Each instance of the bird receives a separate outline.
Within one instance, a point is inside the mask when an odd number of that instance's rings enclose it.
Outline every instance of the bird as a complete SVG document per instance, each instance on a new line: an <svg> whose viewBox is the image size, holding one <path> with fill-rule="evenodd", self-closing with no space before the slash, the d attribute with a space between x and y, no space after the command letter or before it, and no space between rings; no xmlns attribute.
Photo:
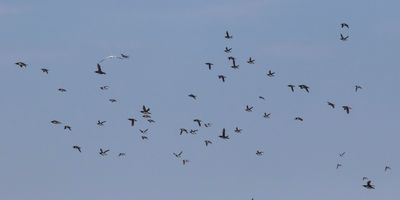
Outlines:
<svg viewBox="0 0 400 200"><path fill-rule="evenodd" d="M148 140L148 137L146 136L141 136L142 140L146 140L144 139Z"/></svg>
<svg viewBox="0 0 400 200"><path fill-rule="evenodd" d="M66 92L67 90L63 88L59 88L58 91L62 92Z"/></svg>
<svg viewBox="0 0 400 200"><path fill-rule="evenodd" d="M183 128L181 128L180 131L180 135L182 135L184 133L188 134L188 133L187 129Z"/></svg>
<svg viewBox="0 0 400 200"><path fill-rule="evenodd" d="M232 34L231 36L227 30L226 33L225 38L228 39L232 39L233 38Z"/></svg>
<svg viewBox="0 0 400 200"><path fill-rule="evenodd" d="M343 152L338 154L340 155L338 156L343 157L344 156L346 152Z"/></svg>
<svg viewBox="0 0 400 200"><path fill-rule="evenodd" d="M260 156L263 155L264 152L259 150L257 150L256 153L256 155Z"/></svg>
<svg viewBox="0 0 400 200"><path fill-rule="evenodd" d="M115 99L109 99L110 102L113 103L117 102L117 100Z"/></svg>
<svg viewBox="0 0 400 200"><path fill-rule="evenodd" d="M290 91L294 92L294 87L296 86L289 84L288 87L292 90Z"/></svg>
<svg viewBox="0 0 400 200"><path fill-rule="evenodd" d="M99 126L103 126L106 121L102 121L98 120L97 125Z"/></svg>
<svg viewBox="0 0 400 200"><path fill-rule="evenodd" d="M147 114L142 115L143 118L151 118L151 116Z"/></svg>
<svg viewBox="0 0 400 200"><path fill-rule="evenodd" d="M49 72L49 70L45 68L43 68L40 70L44 73L48 74Z"/></svg>
<svg viewBox="0 0 400 200"><path fill-rule="evenodd" d="M231 68L236 69L240 68L239 67L239 65L236 65L236 63L234 59L231 67Z"/></svg>
<svg viewBox="0 0 400 200"><path fill-rule="evenodd" d="M222 75L218 75L218 78L222 80L222 82L225 82L226 76Z"/></svg>
<svg viewBox="0 0 400 200"><path fill-rule="evenodd" d="M336 169L337 169L343 165L339 163L336 165Z"/></svg>
<svg viewBox="0 0 400 200"><path fill-rule="evenodd" d="M52 120L51 123L54 124L62 124L62 122L56 120Z"/></svg>
<svg viewBox="0 0 400 200"><path fill-rule="evenodd" d="M174 156L178 158L180 158L183 152L183 151L178 152L180 153L173 153Z"/></svg>
<svg viewBox="0 0 400 200"><path fill-rule="evenodd" d="M352 108L348 106L342 106L342 107L346 112L348 115L349 113Z"/></svg>
<svg viewBox="0 0 400 200"><path fill-rule="evenodd" d="M67 130L71 131L71 127L69 125L65 125L64 128L64 130L69 129Z"/></svg>
<svg viewBox="0 0 400 200"><path fill-rule="evenodd" d="M306 90L309 94L309 87L307 85L301 84L303 85L299 85L300 90L301 89L302 89Z"/></svg>
<svg viewBox="0 0 400 200"><path fill-rule="evenodd" d="M103 156L106 156L107 154L108 151L109 153L109 149L108 149L104 151L101 147L100 150L99 154Z"/></svg>
<svg viewBox="0 0 400 200"><path fill-rule="evenodd" d="M213 125L210 123L204 123L204 126L207 127L211 127Z"/></svg>
<svg viewBox="0 0 400 200"><path fill-rule="evenodd" d="M369 180L366 182L368 183L362 186L368 189L375 189L375 187L376 186L372 185L372 181L370 180Z"/></svg>
<svg viewBox="0 0 400 200"><path fill-rule="evenodd" d="M385 166L385 171L384 169L385 172L389 170L390 170L392 169L388 166Z"/></svg>
<svg viewBox="0 0 400 200"><path fill-rule="evenodd" d="M349 25L346 23L341 23L341 28L345 28L343 27L349 28Z"/></svg>
<svg viewBox="0 0 400 200"><path fill-rule="evenodd" d="M302 121L303 121L303 118L299 117L295 117L295 120Z"/></svg>
<svg viewBox="0 0 400 200"><path fill-rule="evenodd" d="M363 88L359 85L355 85L355 92L356 92L361 89Z"/></svg>
<svg viewBox="0 0 400 200"><path fill-rule="evenodd" d="M204 141L206 146L210 145L208 144L212 144L212 142L210 140L206 140Z"/></svg>
<svg viewBox="0 0 400 200"><path fill-rule="evenodd" d="M197 97L195 96L197 95L192 94L189 94L188 96L194 99L195 101Z"/></svg>
<svg viewBox="0 0 400 200"><path fill-rule="evenodd" d="M348 36L346 36L346 37L341 34L340 35L340 40L343 41L348 41L346 40L350 37Z"/></svg>
<svg viewBox="0 0 400 200"><path fill-rule="evenodd" d="M148 130L149 129L143 129L145 130L140 129L139 130L142 134L146 134Z"/></svg>
<svg viewBox="0 0 400 200"><path fill-rule="evenodd" d="M156 122L152 119L151 119L146 120L150 123L154 123Z"/></svg>
<svg viewBox="0 0 400 200"><path fill-rule="evenodd" d="M150 111L150 108L146 108L146 107L144 104L142 107L142 111L139 111L143 114L147 114L149 115L152 114L148 111Z"/></svg>
<svg viewBox="0 0 400 200"><path fill-rule="evenodd" d="M275 75L275 72L272 72L270 69L267 74L267 76L272 77L276 76Z"/></svg>
<svg viewBox="0 0 400 200"><path fill-rule="evenodd" d="M118 155L119 157L127 155L124 153L119 153Z"/></svg>
<svg viewBox="0 0 400 200"><path fill-rule="evenodd" d="M250 112L252 112L253 106L250 107L249 105L246 105L245 111Z"/></svg>
<svg viewBox="0 0 400 200"><path fill-rule="evenodd" d="M201 122L203 122L199 119L194 119L193 121L199 124L198 125L200 128L201 126Z"/></svg>
<svg viewBox="0 0 400 200"><path fill-rule="evenodd" d="M109 86L101 86L100 88L101 90L105 90L109 89Z"/></svg>
<svg viewBox="0 0 400 200"><path fill-rule="evenodd" d="M333 108L335 108L335 104L331 102L328 101L328 103L327 101L328 105L332 107Z"/></svg>
<svg viewBox="0 0 400 200"><path fill-rule="evenodd" d="M95 73L103 75L107 74L106 73L102 71L100 64L97 64L97 71L96 69Z"/></svg>
<svg viewBox="0 0 400 200"><path fill-rule="evenodd" d="M186 159L184 159L183 161L182 159L183 165L184 165L190 161Z"/></svg>
<svg viewBox="0 0 400 200"><path fill-rule="evenodd" d="M135 121L138 121L136 119L132 118L128 118L129 121L131 121L131 126L134 126Z"/></svg>
<svg viewBox="0 0 400 200"><path fill-rule="evenodd" d="M241 129L238 127L236 127L234 131L236 133L241 133L242 129Z"/></svg>
<svg viewBox="0 0 400 200"><path fill-rule="evenodd" d="M196 129L192 129L191 128L190 133L194 135L197 134L198 130Z"/></svg>
<svg viewBox="0 0 400 200"><path fill-rule="evenodd" d="M259 96L259 99L265 100L266 99L262 96Z"/></svg>
<svg viewBox="0 0 400 200"><path fill-rule="evenodd" d="M208 65L208 69L211 70L213 63L210 63L208 62L204 64Z"/></svg>
<svg viewBox="0 0 400 200"><path fill-rule="evenodd" d="M225 139L229 139L229 137L230 136L226 135L225 130L225 128L223 128L222 133L223 134L219 136L220 138Z"/></svg>
<svg viewBox="0 0 400 200"><path fill-rule="evenodd" d="M231 53L232 48L225 47L225 48L224 52L227 53Z"/></svg>
<svg viewBox="0 0 400 200"><path fill-rule="evenodd" d="M268 115L265 111L263 117L266 118L270 118L271 113L268 113Z"/></svg>
<svg viewBox="0 0 400 200"><path fill-rule="evenodd" d="M121 54L121 58L126 59L130 58L129 57L129 55L123 54L121 52L120 56Z"/></svg>
<svg viewBox="0 0 400 200"><path fill-rule="evenodd" d="M20 68L24 68L25 67L26 69L27 65L27 64L23 62L16 62L15 64L19 66Z"/></svg>
<svg viewBox="0 0 400 200"><path fill-rule="evenodd" d="M248 58L250 59L246 62L249 64L254 64L255 60L250 57Z"/></svg>
<svg viewBox="0 0 400 200"><path fill-rule="evenodd" d="M74 148L72 149L77 149L80 153L81 151L81 147L76 145L72 147Z"/></svg>

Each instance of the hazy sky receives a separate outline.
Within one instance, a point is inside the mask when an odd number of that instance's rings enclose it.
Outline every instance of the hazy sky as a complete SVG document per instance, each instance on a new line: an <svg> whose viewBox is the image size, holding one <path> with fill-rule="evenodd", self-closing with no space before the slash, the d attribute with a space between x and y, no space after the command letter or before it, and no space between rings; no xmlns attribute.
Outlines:
<svg viewBox="0 0 400 200"><path fill-rule="evenodd" d="M397 82L400 76L399 62L400 28L398 24L400 2L395 0L373 1L260 0L148 1L107 0L87 1L35 1L3 0L0 4L0 65L0 114L1 129L0 150L0 199L15 200L86 200L132 199L151 200L163 199L186 200L248 200L275 199L279 200L396 199L400 196L399 183L399 127L400 97ZM106 76L95 74L96 63L104 57L122 53L130 55L128 60L108 60L102 63ZM155 124L150 124L140 116L142 104L150 107ZM305 84L310 86L310 93L297 89L292 94L287 84ZM364 176L370 178L376 186L375 191L362 188ZM179 128L200 129L197 135L179 135ZM231 69L227 56L234 56L241 67L237 70ZM49 122L55 119L72 126L71 132ZM196 127L195 118L212 123L212 128ZM225 141L217 137L225 127L231 139ZM138 129L147 129L149 140L144 142ZM110 149L107 157L98 155L99 148ZM17 61L27 62L28 66L25 70L15 65ZM134 127L130 127L129 117L134 117L139 120ZM350 36L348 42L339 41L340 33ZM350 114L344 113L343 104L353 107ZM252 113L243 111L246 105L255 106ZM217 77L220 73L228 77L224 84ZM347 22L351 29L340 29L341 22ZM107 121L103 127L96 126L97 119ZM230 55L223 52L226 45L233 48ZM256 60L253 66L245 62L250 56ZM214 63L213 71L208 70L205 61ZM268 69L277 73L275 77L266 77ZM227 29L233 36L232 40L224 39ZM333 109L327 105L327 101L333 101L338 107ZM240 135L233 132L236 126L244 129ZM72 145L82 146L82 154L73 149ZM183 151L181 159L175 158L172 153ZM208 148L204 144L205 138L214 142ZM262 118L264 112L272 113L270 119ZM358 92L353 92L356 84L364 88ZM111 89L103 91L98 88L108 84ZM48 76L40 71L44 67L50 70ZM198 95L196 101L188 97L190 93ZM256 156L257 149L265 152L263 156ZM182 165L182 159L190 159L188 165ZM384 172L385 165L391 166L392 171ZM117 157L119 152L126 152L126 157ZM119 102L109 103L108 98L115 98ZM67 89L66 93L58 92L58 87ZM343 158L338 157L340 152L347 152ZM300 115L305 121L294 121ZM344 165L337 170L336 163Z"/></svg>

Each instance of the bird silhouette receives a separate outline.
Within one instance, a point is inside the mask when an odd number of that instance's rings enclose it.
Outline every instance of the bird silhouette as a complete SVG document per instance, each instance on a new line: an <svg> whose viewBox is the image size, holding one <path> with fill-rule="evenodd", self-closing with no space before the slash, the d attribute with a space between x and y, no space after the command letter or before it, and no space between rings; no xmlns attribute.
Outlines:
<svg viewBox="0 0 400 200"><path fill-rule="evenodd" d="M101 147L100 150L99 154L103 156L106 156L107 154L108 151L109 153L109 149L105 150L104 151Z"/></svg>
<svg viewBox="0 0 400 200"><path fill-rule="evenodd" d="M148 137L146 136L141 136L142 140L148 140Z"/></svg>
<svg viewBox="0 0 400 200"><path fill-rule="evenodd" d="M188 134L188 133L187 129L183 128L181 128L180 131L180 135L182 135L184 133Z"/></svg>
<svg viewBox="0 0 400 200"><path fill-rule="evenodd" d="M264 152L259 150L257 150L256 153L256 155L260 156L263 155Z"/></svg>
<svg viewBox="0 0 400 200"><path fill-rule="evenodd" d="M346 112L348 115L349 113L352 108L348 106L342 106L342 107Z"/></svg>
<svg viewBox="0 0 400 200"><path fill-rule="evenodd" d="M225 38L228 39L232 39L233 37L234 36L230 35L228 31L226 31Z"/></svg>
<svg viewBox="0 0 400 200"><path fill-rule="evenodd" d="M276 76L275 75L275 72L272 72L270 69L267 74L267 76L272 77Z"/></svg>
<svg viewBox="0 0 400 200"><path fill-rule="evenodd" d="M212 144L212 142L210 140L206 140L204 141L206 146L210 145L208 144Z"/></svg>
<svg viewBox="0 0 400 200"><path fill-rule="evenodd" d="M45 68L43 68L40 70L44 73L48 74L49 72L49 70Z"/></svg>
<svg viewBox="0 0 400 200"><path fill-rule="evenodd" d="M98 120L97 125L99 126L103 126L106 121L102 121Z"/></svg>
<svg viewBox="0 0 400 200"><path fill-rule="evenodd" d="M259 96L259 99L265 100L266 99L262 96Z"/></svg>
<svg viewBox="0 0 400 200"><path fill-rule="evenodd" d="M194 135L197 134L198 130L196 129L192 129L191 128L190 133Z"/></svg>
<svg viewBox="0 0 400 200"><path fill-rule="evenodd" d="M309 92L309 87L306 85L303 84L298 86L300 87L298 88L306 90L308 94Z"/></svg>
<svg viewBox="0 0 400 200"><path fill-rule="evenodd" d="M294 87L296 86L289 84L288 87L292 90L290 91L294 92Z"/></svg>
<svg viewBox="0 0 400 200"><path fill-rule="evenodd" d="M207 127L211 127L213 125L210 123L204 123L204 126Z"/></svg>
<svg viewBox="0 0 400 200"><path fill-rule="evenodd" d="M209 62L204 64L208 65L208 69L211 70L213 63L209 63Z"/></svg>
<svg viewBox="0 0 400 200"><path fill-rule="evenodd" d="M366 182L368 183L362 186L368 189L375 189L375 187L376 186L372 185L372 181L370 180L369 180Z"/></svg>
<svg viewBox="0 0 400 200"><path fill-rule="evenodd" d="M62 122L56 120L52 120L51 123L54 124L62 124Z"/></svg>
<svg viewBox="0 0 400 200"><path fill-rule="evenodd" d="M27 66L27 64L23 62L16 62L15 64L19 66L21 68L26 68Z"/></svg>
<svg viewBox="0 0 400 200"><path fill-rule="evenodd" d="M185 159L183 161L182 159L183 165L184 165L188 163L189 162L191 162L189 160Z"/></svg>
<svg viewBox="0 0 400 200"><path fill-rule="evenodd" d="M119 153L118 155L119 157L127 155L124 153Z"/></svg>
<svg viewBox="0 0 400 200"><path fill-rule="evenodd" d="M343 27L349 28L349 25L346 23L341 23L341 28L345 28Z"/></svg>
<svg viewBox="0 0 400 200"><path fill-rule="evenodd" d="M218 78L222 80L222 82L225 82L226 76L222 75L218 75Z"/></svg>
<svg viewBox="0 0 400 200"><path fill-rule="evenodd" d="M345 157L344 156L346 152L341 152L343 153L339 153L340 158L341 157Z"/></svg>
<svg viewBox="0 0 400 200"><path fill-rule="evenodd" d="M136 119L132 118L128 118L129 121L131 121L131 126L134 126L135 122L136 121L138 121Z"/></svg>
<svg viewBox="0 0 400 200"><path fill-rule="evenodd" d="M337 169L343 165L339 163L336 165L336 169Z"/></svg>
<svg viewBox="0 0 400 200"><path fill-rule="evenodd" d="M355 85L355 92L356 92L361 89L363 88L359 85Z"/></svg>
<svg viewBox="0 0 400 200"><path fill-rule="evenodd" d="M250 107L249 105L246 105L245 111L250 112L252 112L253 106Z"/></svg>
<svg viewBox="0 0 400 200"><path fill-rule="evenodd" d="M124 54L120 54L121 56L121 58L126 59L130 58L129 57L129 55Z"/></svg>
<svg viewBox="0 0 400 200"><path fill-rule="evenodd" d="M229 139L229 137L230 136L226 135L225 130L225 128L223 128L222 133L223 134L219 136L220 138L225 139Z"/></svg>
<svg viewBox="0 0 400 200"><path fill-rule="evenodd" d="M387 166L385 166L385 170L383 171L387 172L385 171L391 170L391 167Z"/></svg>
<svg viewBox="0 0 400 200"><path fill-rule="evenodd" d="M236 127L234 131L236 133L241 133L242 129L241 129L238 127Z"/></svg>
<svg viewBox="0 0 400 200"><path fill-rule="evenodd" d="M249 64L254 64L255 60L250 57L248 58L250 59L246 62Z"/></svg>
<svg viewBox="0 0 400 200"><path fill-rule="evenodd" d="M81 147L76 145L72 147L74 148L72 149L77 149L80 153L81 151Z"/></svg>
<svg viewBox="0 0 400 200"><path fill-rule="evenodd" d="M105 90L109 89L109 86L101 86L100 88L101 90Z"/></svg>
<svg viewBox="0 0 400 200"><path fill-rule="evenodd" d="M141 116L144 118L151 118L151 115L145 114Z"/></svg>
<svg viewBox="0 0 400 200"><path fill-rule="evenodd" d="M151 119L146 120L150 123L155 123L155 120Z"/></svg>
<svg viewBox="0 0 400 200"><path fill-rule="evenodd" d="M103 71L102 70L100 64L97 64L97 71L96 69L95 73L103 75L107 74Z"/></svg>
<svg viewBox="0 0 400 200"><path fill-rule="evenodd" d="M302 121L303 121L303 118L299 117L295 117L295 120Z"/></svg>
<svg viewBox="0 0 400 200"><path fill-rule="evenodd" d="M225 48L224 52L227 53L231 53L232 48L225 47Z"/></svg>
<svg viewBox="0 0 400 200"><path fill-rule="evenodd" d="M192 94L189 94L188 96L194 99L195 101L197 97L195 96L197 95Z"/></svg>
<svg viewBox="0 0 400 200"><path fill-rule="evenodd" d="M64 130L69 129L67 130L71 131L71 127L69 125L65 125L64 128Z"/></svg>
<svg viewBox="0 0 400 200"><path fill-rule="evenodd" d="M142 134L146 134L148 130L149 129L143 129L145 130L140 129L139 130Z"/></svg>
<svg viewBox="0 0 400 200"><path fill-rule="evenodd" d="M335 108L335 104L331 102L328 101L328 103L327 101L328 105L332 107L333 108Z"/></svg>
<svg viewBox="0 0 400 200"><path fill-rule="evenodd" d="M110 102L113 103L117 102L117 100L115 99L109 99Z"/></svg>
<svg viewBox="0 0 400 200"><path fill-rule="evenodd" d="M150 108L146 108L146 107L144 104L142 107L142 111L139 111L143 114L148 115L152 114L148 111L150 111Z"/></svg>
<svg viewBox="0 0 400 200"><path fill-rule="evenodd" d="M183 151L178 152L180 153L173 153L174 156L178 158L180 158L183 152Z"/></svg>
<svg viewBox="0 0 400 200"><path fill-rule="evenodd" d="M203 122L199 119L194 119L193 121L199 124L198 125L200 128L201 126L201 122Z"/></svg>
<svg viewBox="0 0 400 200"><path fill-rule="evenodd" d="M66 92L67 90L63 88L59 88L58 91L62 92Z"/></svg>
<svg viewBox="0 0 400 200"><path fill-rule="evenodd" d="M347 41L349 37L350 36L343 36L341 33L340 35L340 40L343 41Z"/></svg>
<svg viewBox="0 0 400 200"><path fill-rule="evenodd" d="M270 118L271 113L267 113L265 111L263 117L266 118Z"/></svg>

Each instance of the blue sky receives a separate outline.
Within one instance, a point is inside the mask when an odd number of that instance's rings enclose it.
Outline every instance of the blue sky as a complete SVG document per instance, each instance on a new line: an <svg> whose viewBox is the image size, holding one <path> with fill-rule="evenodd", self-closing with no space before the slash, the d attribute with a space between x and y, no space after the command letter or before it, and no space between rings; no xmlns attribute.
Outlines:
<svg viewBox="0 0 400 200"><path fill-rule="evenodd" d="M0 87L2 94L0 101L0 119L2 127L0 145L0 198L9 200L36 199L44 200L57 199L144 199L211 199L289 199L394 199L400 195L396 187L399 176L398 118L400 97L396 84L399 76L398 59L400 29L397 25L399 1L321 1L301 0L241 1L237 0L203 1L62 1L34 1L1 1L0 6L0 62L1 66ZM101 65L108 75L102 76L94 73L97 61L108 55L129 54L128 60L107 60ZM232 47L232 54L240 66L239 70L230 69L224 46ZM142 104L150 107L155 124L147 123L140 115ZM308 94L298 89L292 94L287 84L305 84L311 87ZM50 123L54 118L73 127L71 133ZM198 135L179 135L179 128L199 129ZM363 176L369 177L376 186L376 190L365 190ZM211 128L200 128L193 122L196 117L212 124ZM183 151L182 157L191 161L185 166L171 153ZM225 141L217 137L224 127L232 139ZM139 129L149 129L149 141L142 141ZM98 153L99 148L110 149L109 156L101 157ZM17 61L27 62L28 68L22 69L15 65ZM351 37L345 43L339 40L340 32ZM353 108L348 116L341 108L344 104ZM246 105L254 105L254 111L250 113L243 111ZM216 77L221 73L228 77L224 84ZM139 120L133 128L128 120L132 116ZM226 29L235 37L227 41L224 36ZM237 125L244 130L240 135L232 132ZM267 70L276 71L276 77L266 77ZM326 101L336 102L337 108L331 110ZM104 127L96 126L97 119L107 121ZM351 25L349 30L340 28L342 21ZM256 60L253 66L245 62L250 56ZM354 93L355 84L364 86L360 92ZM51 70L47 76L40 71L43 66ZM81 145L82 154L73 149L72 145ZM205 148L204 139L212 140L213 144ZM110 90L102 91L98 87L109 84ZM272 113L270 119L262 118L263 112ZM210 72L204 62L215 63ZM264 156L255 156L256 149L264 151ZM189 93L197 94L198 100L188 98ZM304 122L294 121L297 116L304 117ZM383 171L387 164L393 169L388 172ZM56 90L61 87L67 89L65 94ZM115 98L119 102L109 103L108 98ZM344 166L336 171L336 163L340 163ZM121 152L126 152L126 157L116 157ZM345 156L341 159L338 154L345 151ZM266 100L260 100L257 96L264 96Z"/></svg>

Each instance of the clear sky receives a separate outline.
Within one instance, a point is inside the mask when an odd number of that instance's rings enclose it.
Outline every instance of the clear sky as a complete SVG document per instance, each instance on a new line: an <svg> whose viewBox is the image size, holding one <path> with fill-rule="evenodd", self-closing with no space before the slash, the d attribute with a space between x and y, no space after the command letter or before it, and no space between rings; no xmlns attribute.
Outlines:
<svg viewBox="0 0 400 200"><path fill-rule="evenodd" d="M62 1L39 0L35 1L3 0L0 4L0 92L0 118L1 128L0 151L0 199L14 200L129 199L222 200L274 199L278 200L399 199L399 126L400 98L397 82L400 76L399 59L400 29L398 25L400 1L391 0L377 1L370 0L360 1L275 0L133 1L122 0ZM124 60L107 60L101 64L106 75L95 74L96 63L105 56L127 54L131 57ZM141 117L141 105L149 106L155 123L151 124ZM310 94L296 87L293 94L287 84L307 84L310 88ZM179 128L199 129L197 135L179 135ZM365 175L376 185L376 190L368 190L363 187ZM240 66L238 70L231 69L227 56L234 56ZM50 120L58 120L71 126L72 131L63 130L63 125L52 125ZM211 127L196 127L195 118L212 123ZM229 140L219 139L222 128L226 128ZM139 129L147 129L148 140L142 140ZM27 62L28 66L25 70L15 65L17 61ZM98 154L100 148L111 150L104 158ZM129 117L139 119L134 127L130 127ZM343 112L342 105L352 106L350 114ZM228 40L223 37L228 29L234 39ZM217 77L221 73L228 77L224 84ZM348 42L340 41L340 34L349 35ZM268 69L276 72L275 78L266 76ZM350 29L340 29L341 22L349 23ZM256 60L253 66L245 62L250 56ZM236 125L244 130L239 135L233 131ZM178 159L171 153L183 151L182 158ZM246 105L254 106L253 112L244 112ZM224 51L225 46L232 47L232 53L228 55ZM334 110L327 105L327 101L334 102L337 106ZM107 121L103 127L96 126L97 120ZM82 147L82 154L73 149L74 144ZM206 62L215 63L211 71L207 69ZM207 138L214 143L207 147L203 144ZM272 113L270 119L263 118L263 112ZM44 67L50 70L48 76L40 71ZM360 85L364 88L356 93L354 85ZM101 91L99 87L108 84L109 90ZM196 101L187 96L191 93L197 95ZM261 157L255 154L257 150L265 151ZM183 158L191 161L185 165L181 164ZM65 88L68 92L60 93L57 88ZM119 152L126 152L126 157L118 157ZM109 98L115 98L119 102L109 103ZM305 121L294 121L300 115ZM385 166L390 166L392 170L384 172ZM340 152L346 152L343 158L338 156ZM343 164L336 170L337 163Z"/></svg>

